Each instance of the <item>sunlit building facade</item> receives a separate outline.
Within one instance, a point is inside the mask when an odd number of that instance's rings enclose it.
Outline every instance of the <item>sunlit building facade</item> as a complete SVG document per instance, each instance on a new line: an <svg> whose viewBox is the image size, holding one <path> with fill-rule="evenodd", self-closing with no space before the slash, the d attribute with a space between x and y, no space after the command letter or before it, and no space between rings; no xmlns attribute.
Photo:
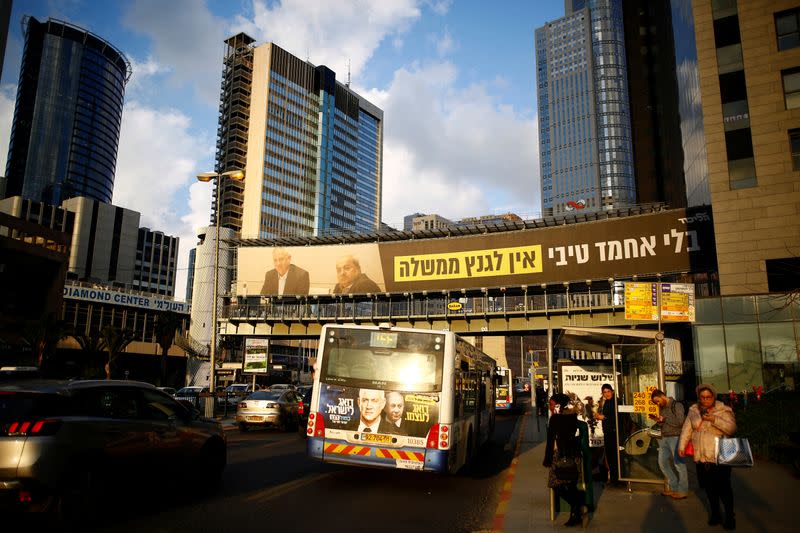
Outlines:
<svg viewBox="0 0 800 533"><path fill-rule="evenodd" d="M268 238L288 236L311 236L342 233L377 231L380 225L382 168L383 112L345 85L337 81L335 73L325 66L315 66L294 56L271 42L253 48L252 86L250 95L249 130L241 233L243 237Z"/></svg>

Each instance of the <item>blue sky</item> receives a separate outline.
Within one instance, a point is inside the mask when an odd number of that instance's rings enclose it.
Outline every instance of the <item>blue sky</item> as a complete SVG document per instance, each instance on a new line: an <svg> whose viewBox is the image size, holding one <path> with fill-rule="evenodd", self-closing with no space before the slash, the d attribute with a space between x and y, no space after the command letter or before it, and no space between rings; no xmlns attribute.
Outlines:
<svg viewBox="0 0 800 533"><path fill-rule="evenodd" d="M436 213L453 219L512 211L528 218L540 215L534 50L534 28L564 15L562 0L523 0L490 2L478 0L229 0L14 0L0 90L0 157L5 161L23 41L21 22L23 15L64 20L91 31L119 48L132 62L133 75L127 87L113 203L142 213L141 225L181 237L177 296L183 297L188 252L196 243L196 228L209 223L211 188L194 180L197 173L213 169L224 38L243 30L262 43L271 41L311 63L328 65L343 82L350 63L351 87L384 110L383 222L402 227L402 216L415 212Z"/></svg>

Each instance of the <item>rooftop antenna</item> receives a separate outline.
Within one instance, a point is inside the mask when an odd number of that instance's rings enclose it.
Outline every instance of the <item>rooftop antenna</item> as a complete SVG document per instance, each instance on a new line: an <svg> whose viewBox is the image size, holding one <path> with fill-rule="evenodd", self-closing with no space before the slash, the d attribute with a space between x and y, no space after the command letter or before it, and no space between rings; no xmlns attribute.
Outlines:
<svg viewBox="0 0 800 533"><path fill-rule="evenodd" d="M350 60L348 57L347 68L347 78L346 87L350 88L351 79Z"/></svg>

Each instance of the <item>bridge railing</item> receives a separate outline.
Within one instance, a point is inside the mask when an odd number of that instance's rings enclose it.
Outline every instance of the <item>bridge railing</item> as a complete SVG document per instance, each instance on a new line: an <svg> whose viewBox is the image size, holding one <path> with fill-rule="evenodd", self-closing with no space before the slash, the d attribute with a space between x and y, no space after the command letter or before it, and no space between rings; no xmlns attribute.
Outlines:
<svg viewBox="0 0 800 533"><path fill-rule="evenodd" d="M257 303L245 302L223 307L222 318L235 321L293 321L306 320L387 319L407 317L468 317L558 313L574 311L581 312L622 307L622 302L618 301L608 292L594 292L588 291L547 294L536 294L524 296L475 296L456 298L439 295L395 295L388 297L357 299L346 296L334 299L306 298L282 298L266 299ZM457 301L461 307L453 310L448 306Z"/></svg>

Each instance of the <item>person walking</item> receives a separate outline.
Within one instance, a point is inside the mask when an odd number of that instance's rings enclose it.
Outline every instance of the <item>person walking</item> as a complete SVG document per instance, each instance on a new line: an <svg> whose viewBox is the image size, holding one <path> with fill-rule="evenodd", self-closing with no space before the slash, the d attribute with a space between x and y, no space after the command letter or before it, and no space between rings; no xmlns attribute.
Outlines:
<svg viewBox="0 0 800 533"><path fill-rule="evenodd" d="M578 426L577 413L569 407L569 397L562 393L556 393L550 400L551 409L553 414L548 423L547 440L543 465L550 469L548 475L548 487L556 490L556 495L564 499L570 505L570 517L564 525L570 527L581 525L585 528L588 522L588 508L585 504L586 497L584 492L578 489L578 483L582 477L582 448L577 436ZM571 475L567 475L556 468L559 460L565 458L572 458L575 468Z"/></svg>
<svg viewBox="0 0 800 533"><path fill-rule="evenodd" d="M602 385L601 389L602 397L599 407L599 411L594 418L601 420L603 434L606 464L609 475L608 483L613 486L619 485L618 446L616 416L616 400L613 387L607 383Z"/></svg>
<svg viewBox="0 0 800 533"><path fill-rule="evenodd" d="M648 415L661 425L661 435L658 454L658 464L667 481L667 488L661 493L676 499L685 499L688 494L688 479L687 470L684 458L678 455L678 443L682 430L685 418L684 406L657 388L651 392L651 402L659 406L659 415Z"/></svg>
<svg viewBox="0 0 800 533"><path fill-rule="evenodd" d="M725 530L733 530L736 526L733 493L731 483L731 466L716 464L716 437L731 437L737 430L735 416L731 408L716 399L716 391L712 385L703 383L696 387L698 402L690 407L680 435L678 451L680 457L684 457L687 444L691 441L694 449L694 457L699 485L705 490L710 509L709 525L716 525L722 523ZM720 512L720 500L725 510L724 520Z"/></svg>

